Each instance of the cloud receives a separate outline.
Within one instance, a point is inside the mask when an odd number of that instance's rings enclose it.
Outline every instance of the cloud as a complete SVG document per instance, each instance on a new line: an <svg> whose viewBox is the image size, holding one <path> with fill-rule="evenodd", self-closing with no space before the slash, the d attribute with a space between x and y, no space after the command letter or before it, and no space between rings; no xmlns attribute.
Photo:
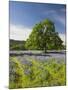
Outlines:
<svg viewBox="0 0 68 90"><path fill-rule="evenodd" d="M58 11L56 10L43 11L43 13L41 13L45 16L46 15L49 19L51 15L52 18L53 19L61 24L65 27L65 15L64 16L63 14L65 14L65 10L66 9L59 9ZM61 16L61 12L62 14ZM59 14L59 12L60 12L60 13ZM49 17L49 15L50 15L50 16Z"/></svg>
<svg viewBox="0 0 68 90"><path fill-rule="evenodd" d="M65 44L65 40L66 42L65 35L66 34L59 33L59 36L63 42L64 46Z"/></svg>
<svg viewBox="0 0 68 90"><path fill-rule="evenodd" d="M59 22L63 25L65 26L65 16L61 16L57 14L55 14L54 17L55 20Z"/></svg>
<svg viewBox="0 0 68 90"><path fill-rule="evenodd" d="M26 40L29 36L32 30L26 27L17 25L12 25L11 23L10 28L10 39L19 40Z"/></svg>
<svg viewBox="0 0 68 90"><path fill-rule="evenodd" d="M54 10L46 10L44 11L43 11L42 15L51 15L52 13L52 15L57 12Z"/></svg>
<svg viewBox="0 0 68 90"><path fill-rule="evenodd" d="M10 39L19 40L26 40L29 36L32 30L33 29L26 28L28 27L21 26L17 25L19 26L13 25L11 23L10 28ZM59 35L61 39L62 40L64 45L65 45L65 34L59 33Z"/></svg>

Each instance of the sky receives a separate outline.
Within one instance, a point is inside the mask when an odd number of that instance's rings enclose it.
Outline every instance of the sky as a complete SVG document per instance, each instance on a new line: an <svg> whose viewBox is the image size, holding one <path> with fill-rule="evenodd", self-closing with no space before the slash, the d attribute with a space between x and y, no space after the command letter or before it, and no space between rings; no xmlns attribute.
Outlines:
<svg viewBox="0 0 68 90"><path fill-rule="evenodd" d="M26 40L29 36L32 30L32 28L36 25L34 24L41 22L39 21L43 21L43 20L48 18L49 19L54 22L55 26L56 32L58 32L60 37L64 42L65 44L65 35L66 29L65 31L66 23L65 25L66 20L65 22L66 14L66 6L63 4L55 4L39 3L24 2L18 1L10 1L9 4L9 10L10 26L10 39L21 40Z"/></svg>

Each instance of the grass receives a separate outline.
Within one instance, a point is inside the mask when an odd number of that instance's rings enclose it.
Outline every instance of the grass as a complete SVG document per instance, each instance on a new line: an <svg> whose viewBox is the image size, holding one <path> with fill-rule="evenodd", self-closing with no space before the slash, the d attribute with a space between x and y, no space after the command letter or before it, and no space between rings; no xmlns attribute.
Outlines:
<svg viewBox="0 0 68 90"><path fill-rule="evenodd" d="M19 60L16 59L18 58L13 57L11 58L10 59L10 67L9 78L10 76L9 84L9 88L22 88L37 87L42 87L47 86L45 87L50 86L62 86L66 84L66 79L65 68L65 64L63 60L62 59L59 63L57 60L53 59L47 60L49 61L40 62L36 60L32 60L32 59L29 60L30 64L21 64Z"/></svg>

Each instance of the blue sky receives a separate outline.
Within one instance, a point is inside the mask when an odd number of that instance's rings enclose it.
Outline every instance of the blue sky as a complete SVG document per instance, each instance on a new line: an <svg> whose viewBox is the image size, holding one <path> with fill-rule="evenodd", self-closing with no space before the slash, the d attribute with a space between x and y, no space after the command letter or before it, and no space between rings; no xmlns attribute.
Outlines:
<svg viewBox="0 0 68 90"><path fill-rule="evenodd" d="M10 31L12 32L9 34L13 37L16 30L18 32L24 34L22 35L26 34L25 35L24 37L18 36L22 38L22 39L28 37L29 35L26 35L29 33L30 34L31 31L35 24L47 18L53 21L55 25L56 31L60 34L65 34L65 20L66 16L65 18L66 14L66 6L62 4L49 4L45 3L47 4L41 3L36 3L24 2L14 1L10 1L9 4L9 9L10 23ZM16 29L15 30L15 31L13 30L11 31L11 29ZM13 35L11 35L12 33Z"/></svg>

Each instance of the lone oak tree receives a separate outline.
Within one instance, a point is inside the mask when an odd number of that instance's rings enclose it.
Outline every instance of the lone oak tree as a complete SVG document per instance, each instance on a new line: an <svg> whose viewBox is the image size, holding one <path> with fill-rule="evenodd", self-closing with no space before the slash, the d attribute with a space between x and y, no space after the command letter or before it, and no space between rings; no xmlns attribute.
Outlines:
<svg viewBox="0 0 68 90"><path fill-rule="evenodd" d="M33 50L44 50L46 52L48 50L55 50L62 49L63 45L62 42L63 44L63 42L60 38L58 34L55 30L55 28L54 24L51 20L47 19L39 23L34 26L32 31L30 35L29 36L29 37L26 41L25 47L30 50L32 49Z"/></svg>

